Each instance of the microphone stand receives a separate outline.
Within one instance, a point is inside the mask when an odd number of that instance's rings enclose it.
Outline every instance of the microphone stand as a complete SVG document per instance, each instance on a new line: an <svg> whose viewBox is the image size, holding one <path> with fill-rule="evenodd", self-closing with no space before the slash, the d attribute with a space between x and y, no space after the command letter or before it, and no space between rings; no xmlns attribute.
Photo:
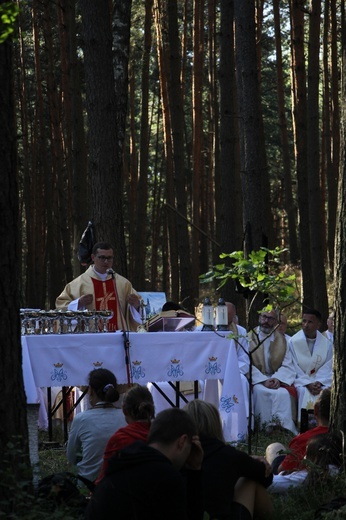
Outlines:
<svg viewBox="0 0 346 520"><path fill-rule="evenodd" d="M123 333L124 341L125 357L125 361L127 376L128 385L132 385L132 381L130 369L130 353L129 348L130 350L129 331L124 330Z"/></svg>
<svg viewBox="0 0 346 520"><path fill-rule="evenodd" d="M128 385L131 385L132 383L131 373L130 368L130 350L129 331L126 331L126 323L124 327L123 334L124 339L125 361L127 377ZM107 270L107 274L111 275L112 278L114 283L114 287L115 293L117 300L117 305L119 305L119 314L122 319L122 312L120 308L119 300L115 283L115 271L110 268Z"/></svg>

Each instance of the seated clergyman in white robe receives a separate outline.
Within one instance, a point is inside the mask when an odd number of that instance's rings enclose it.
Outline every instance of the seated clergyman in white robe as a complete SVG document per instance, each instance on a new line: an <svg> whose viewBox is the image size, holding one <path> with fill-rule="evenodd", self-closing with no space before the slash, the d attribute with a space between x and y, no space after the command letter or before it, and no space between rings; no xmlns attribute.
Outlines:
<svg viewBox="0 0 346 520"><path fill-rule="evenodd" d="M253 365L252 366L253 404L255 416L259 416L260 424L269 427L278 423L284 428L296 433L297 431L294 420L296 419L296 393L293 384L296 377L295 365L284 335L276 330L278 320L275 311L265 311L259 318L260 325L256 330L249 333L250 351Z"/></svg>
<svg viewBox="0 0 346 520"><path fill-rule="evenodd" d="M332 383L332 378L333 346L331 341L318 331L320 324L320 315L318 311L311 309L304 312L302 322L302 330L295 334L288 343L297 367L297 377L295 381L295 385L298 393L298 413L300 418L300 412L301 408L312 409L316 400L323 387L330 387Z"/></svg>

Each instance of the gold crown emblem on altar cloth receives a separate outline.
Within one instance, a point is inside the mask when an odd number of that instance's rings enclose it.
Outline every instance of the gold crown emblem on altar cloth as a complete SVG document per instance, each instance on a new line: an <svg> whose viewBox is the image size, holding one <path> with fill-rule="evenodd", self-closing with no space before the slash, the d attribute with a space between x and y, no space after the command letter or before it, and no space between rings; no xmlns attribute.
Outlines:
<svg viewBox="0 0 346 520"><path fill-rule="evenodd" d="M176 364L177 364L181 361L180 360L173 358L175 359L171 359L171 363Z"/></svg>
<svg viewBox="0 0 346 520"><path fill-rule="evenodd" d="M217 359L218 358L213 356L208 358L210 359L208 360L212 361L216 361Z"/></svg>
<svg viewBox="0 0 346 520"><path fill-rule="evenodd" d="M97 361L92 363L94 364L93 365L96 367L101 367L103 364L103 362Z"/></svg>
<svg viewBox="0 0 346 520"><path fill-rule="evenodd" d="M137 361L133 361L132 364L136 366L140 365L141 363L141 361L135 360Z"/></svg>
<svg viewBox="0 0 346 520"><path fill-rule="evenodd" d="M54 366L57 368L61 368L63 365L63 363L57 362L59 363L54 363Z"/></svg>

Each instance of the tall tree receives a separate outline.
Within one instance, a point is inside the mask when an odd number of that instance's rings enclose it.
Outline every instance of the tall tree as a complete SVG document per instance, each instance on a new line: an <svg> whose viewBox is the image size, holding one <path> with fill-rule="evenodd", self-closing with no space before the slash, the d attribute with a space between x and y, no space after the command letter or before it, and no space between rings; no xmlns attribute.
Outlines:
<svg viewBox="0 0 346 520"><path fill-rule="evenodd" d="M135 235L134 254L133 260L135 267L134 277L132 279L134 286L138 288L145 287L145 262L146 256L148 228L147 223L148 180L149 150L149 85L150 59L152 44L152 16L153 0L145 0L145 7L144 42L143 50L141 84L141 97L142 101L141 112L140 151L140 159L139 176L137 192L136 231Z"/></svg>
<svg viewBox="0 0 346 520"><path fill-rule="evenodd" d="M268 235L267 230L271 223L271 216L265 211L267 206L264 202L268 197L263 185L263 155L260 149L265 146L260 138L263 134L261 121L260 98L258 79L256 47L255 14L255 0L245 0L241 2L235 2L234 7L237 79L240 120L240 141L243 203L245 250L247 254L264 246L268 246ZM256 310L263 305L258 299L251 309L250 324L253 325L258 322Z"/></svg>
<svg viewBox="0 0 346 520"><path fill-rule="evenodd" d="M238 110L235 71L233 18L233 0L222 0L220 5L221 13L220 58L219 80L220 84L220 185L219 189L220 197L216 197L216 206L219 232L217 238L220 243L221 252L230 252L242 249L243 240L242 197L240 171L239 138ZM227 284L223 289L223 296L228 300L235 303L238 308L241 301L232 284Z"/></svg>
<svg viewBox="0 0 346 520"><path fill-rule="evenodd" d="M330 27L330 34L329 39L325 38L327 42L325 49L326 55L330 48L330 56L326 64L331 64L325 71L326 82L330 80L330 99L327 99L325 103L326 111L330 112L326 120L330 122L330 132L327 132L330 136L328 148L327 166L326 170L328 193L327 202L327 247L329 255L329 264L331 272L334 273L334 252L336 221L336 214L338 191L337 192L340 158L340 116L339 87L339 56L338 43L337 4L336 0L330 0L330 17L325 20L326 26Z"/></svg>
<svg viewBox="0 0 346 520"><path fill-rule="evenodd" d="M313 282L311 270L311 260L310 237L308 222L309 222L309 207L307 165L307 101L305 56L304 39L304 24L305 0L290 0L291 32L291 50L292 62L291 66L292 78L292 98L293 124L295 151L296 172L298 188L299 230L300 249L301 257L302 281L303 304L309 307L313 307Z"/></svg>
<svg viewBox="0 0 346 520"><path fill-rule="evenodd" d="M201 219L200 214L201 203L203 191L204 166L203 117L203 88L204 46L204 0L194 0L193 49L192 93L192 145L193 179L192 183L193 191L192 203L193 211L193 224L199 227ZM201 272L200 248L200 235L195 227L192 231L192 243L191 252L194 259L195 268L193 272L193 292L197 297L199 283L198 276Z"/></svg>
<svg viewBox="0 0 346 520"><path fill-rule="evenodd" d="M346 29L345 0L341 1L341 52L342 56L341 77L341 93L343 102L341 104L341 135L342 149L338 190L337 226L335 248L335 289L334 293L335 309L334 356L333 379L333 388L331 408L331 423L332 429L336 432L342 432L346 436L346 424L345 420L346 414L346 331L345 327L346 317L346 102Z"/></svg>
<svg viewBox="0 0 346 520"><path fill-rule="evenodd" d="M169 46L169 72L168 76L169 84L168 94L172 134L173 154L175 188L177 207L178 212L176 218L180 275L180 299L192 312L194 301L192 267L190 252L190 240L187 223L187 214L186 171L184 135L184 122L183 101L181 79L181 59L178 18L177 0L168 0L167 5L168 34L167 34Z"/></svg>
<svg viewBox="0 0 346 520"><path fill-rule="evenodd" d="M287 214L289 238L288 239L289 245L290 259L293 264L297 263L299 257L298 248L296 224L296 209L292 192L292 183L290 151L288 132L288 124L286 114L286 110L284 86L284 79L282 55L281 35L280 12L279 8L280 0L273 0L274 27L275 33L276 59L277 88L278 104L278 112L280 133L282 154L284 193L284 206Z"/></svg>
<svg viewBox="0 0 346 520"><path fill-rule="evenodd" d="M323 226L321 226L322 216L320 169L319 104L319 82L320 76L319 72L320 68L319 58L320 46L320 34L321 0L313 0L311 4L309 30L308 75L307 132L308 170L309 219L310 240L311 254L311 264L313 284L313 297L314 307L318 308L325 320L328 315L328 302L326 282L324 246L323 233Z"/></svg>
<svg viewBox="0 0 346 520"><path fill-rule="evenodd" d="M127 83L127 70L123 70L124 62L119 58L119 68L113 68L113 55L112 51L113 41L111 26L111 16L108 0L101 0L97 2L90 0L84 0L79 4L82 17L84 40L84 63L88 121L89 163L89 173L91 185L91 194L93 217L97 240L107 240L114 244L115 266L118 272L126 276L127 272L125 239L124 234L122 191L122 151L124 127L124 113L127 109L127 86L125 98L124 93L123 81ZM128 56L128 25L122 25L117 17L115 23L118 36L117 55ZM126 13L129 1L117 2L119 13L123 8ZM115 90L114 69L117 73L118 91Z"/></svg>
<svg viewBox="0 0 346 520"><path fill-rule="evenodd" d="M176 218L174 211L175 205L173 154L173 145L168 94L169 76L169 67L168 58L169 52L167 38L167 15L164 0L155 0L155 6L154 11L155 17L156 39L156 46L158 57L158 62L162 115L163 119L163 143L164 155L162 167L165 174L166 186L165 194L167 212L165 222L167 223L168 235L164 232L164 236L168 238L163 250L169 250L168 255L164 254L166 259L170 258L170 262L167 261L164 270L165 275L163 279L164 290L170 293L170 297L175 301L179 300L180 275L179 270ZM169 278L171 278L171 284L167 283Z"/></svg>
<svg viewBox="0 0 346 520"><path fill-rule="evenodd" d="M19 292L18 288L20 253L19 235L18 192L16 162L16 136L13 73L13 56L12 43L6 36L1 23L0 28L1 43L0 43L0 150L2 194L0 201L0 229L3 247L1 264L0 285L0 302L2 311L0 317L0 353L1 357L0 390L2 394L0 405L0 463L3 468L5 463L4 456L9 442L15 443L19 441L24 455L28 453L28 438L26 418L26 398L23 385L21 339L20 335L19 300ZM24 467L17 451L13 450L10 459L11 470L17 480L22 480ZM0 18L9 8L8 3L0 0ZM12 489L8 488L9 498L13 500ZM2 493L6 493L6 489L2 485Z"/></svg>

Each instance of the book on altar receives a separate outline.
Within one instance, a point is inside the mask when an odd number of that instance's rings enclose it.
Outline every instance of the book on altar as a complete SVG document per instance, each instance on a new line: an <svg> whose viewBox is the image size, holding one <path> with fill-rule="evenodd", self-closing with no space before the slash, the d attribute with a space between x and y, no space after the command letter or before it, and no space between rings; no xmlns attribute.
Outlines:
<svg viewBox="0 0 346 520"><path fill-rule="evenodd" d="M170 310L168 311L163 311L150 319L145 323L145 327L148 332L153 332L164 331L171 332L180 331L184 329L190 325L190 329L192 324L195 320L195 316L183 310Z"/></svg>

